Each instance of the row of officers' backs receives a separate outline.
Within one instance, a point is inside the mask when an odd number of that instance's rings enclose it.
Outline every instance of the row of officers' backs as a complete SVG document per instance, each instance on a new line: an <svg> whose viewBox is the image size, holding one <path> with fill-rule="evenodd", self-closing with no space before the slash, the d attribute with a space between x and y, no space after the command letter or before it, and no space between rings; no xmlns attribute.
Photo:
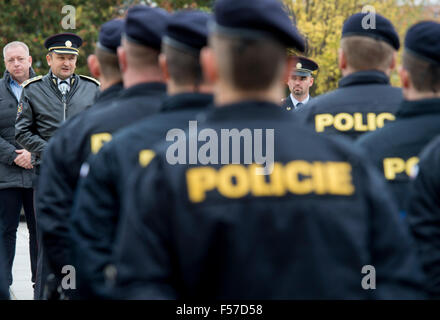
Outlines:
<svg viewBox="0 0 440 320"><path fill-rule="evenodd" d="M338 63L343 75L337 90L311 99L307 93L318 65L306 57L288 57L286 48L305 53L306 42L277 0L217 0L212 14L186 10L170 15L161 9L135 5L124 19L110 21L102 26L95 52L89 60L90 72L101 80L100 95L94 80L75 75L67 60L58 66L54 57L76 56L82 41L70 33L47 39L51 71L45 77L33 78L24 85L15 126L17 142L33 154L33 166L39 166L36 199L38 257L35 295L36 299L73 298L174 299L178 298L247 299L306 298L399 299L439 296L436 242L427 238L437 226L424 226L439 209L418 205L417 190L411 190L410 176L416 177L419 152L440 132L440 77L440 24L422 21L408 29L400 74L403 90L391 86L389 80L401 42L391 22L377 13L375 29L363 29L362 22L367 14L356 13L344 22ZM374 266L377 278L376 289L362 285L364 266ZM230 144L220 147L225 131L237 133L241 142L257 141L253 146ZM75 288L63 286L64 266L76 267ZM284 83L288 84L291 94L280 104ZM428 159L424 169L439 166ZM260 131L266 134L265 141L256 140ZM431 205L439 194L432 192ZM257 153L265 148L266 158Z"/></svg>

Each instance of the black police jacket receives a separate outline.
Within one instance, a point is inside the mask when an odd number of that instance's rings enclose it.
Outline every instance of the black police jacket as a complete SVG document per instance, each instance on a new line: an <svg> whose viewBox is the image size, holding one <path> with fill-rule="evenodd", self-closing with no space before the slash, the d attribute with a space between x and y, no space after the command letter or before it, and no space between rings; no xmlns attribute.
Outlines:
<svg viewBox="0 0 440 320"><path fill-rule="evenodd" d="M71 88L64 98L57 86L57 81L50 72L44 76L39 76L29 80L23 84L23 90L18 109L15 127L15 138L20 145L33 154L35 165L39 164L41 155L48 141L65 120L73 116L81 111L94 102L99 92L99 84L95 79L74 74L71 79Z"/></svg>
<svg viewBox="0 0 440 320"><path fill-rule="evenodd" d="M104 146L96 156L92 156L88 161L90 166L87 177L80 183L72 217L72 227L73 243L75 243L78 272L83 273L86 281L81 285L85 295L104 297L105 281L104 272L106 268L114 263L112 256L120 217L120 202L123 197L127 180L133 169L138 166L140 160L144 162L149 160L149 151L157 142L166 141L167 131L179 128L186 129L189 121L198 119L201 113L206 110L212 102L212 95L202 94L184 93L167 98L161 108L161 112L118 132L112 140ZM94 236L98 233L99 237Z"/></svg>
<svg viewBox="0 0 440 320"><path fill-rule="evenodd" d="M32 187L32 174L33 170L28 170L18 166L13 162L18 155L15 150L23 148L15 141L15 122L17 115L17 111L18 101L11 89L9 84L11 77L8 71L5 71L3 78L0 81L0 189L11 188L28 188ZM31 67L29 70L30 76L34 78L35 74Z"/></svg>
<svg viewBox="0 0 440 320"><path fill-rule="evenodd" d="M409 194L410 178L413 166L418 163L418 156L421 151L436 135L440 134L440 99L428 99L417 101L404 101L396 115L396 121L388 124L383 128L360 138L357 144L366 149L368 156L380 170L383 174L398 204L399 209L404 216L406 211L407 201Z"/></svg>
<svg viewBox="0 0 440 320"><path fill-rule="evenodd" d="M176 142L155 148L156 155L146 168L138 169L133 175L125 195L121 224L116 251L116 290L122 298L169 299L179 298L218 299L311 299L415 298L421 297L420 285L423 280L414 249L410 245L409 236L378 172L363 159L363 154L350 143L320 135L295 123L294 114L288 114L280 107L271 103L249 101L214 109L209 113L206 121L199 126L198 164L187 164L197 153L187 153L186 164L174 164ZM245 160L253 164L244 164L244 158L234 164L221 164L231 160L234 150L241 150L240 156L251 155L238 148L219 147L226 129L237 129L233 135L236 140L241 135L250 142L250 135L256 140L253 158ZM273 170L269 176L259 175L255 164L265 143L274 150ZM364 290L369 287L362 278L374 268L377 278L377 290ZM209 154L206 148L207 137L212 138L211 160L220 164L200 164ZM186 145L191 150L197 135L187 137ZM223 153L229 149L229 155L220 162ZM219 144L217 156L215 150L215 136ZM272 142L270 129L274 129Z"/></svg>
<svg viewBox="0 0 440 320"><path fill-rule="evenodd" d="M427 277L427 291L430 293L431 297L436 299L440 298L440 164L440 137L438 137L425 148L421 154L416 177L411 184L411 193L408 209L408 220L418 248L420 258Z"/></svg>
<svg viewBox="0 0 440 320"><path fill-rule="evenodd" d="M389 78L384 73L377 71L361 71L349 75L341 79L339 83L339 88L333 91L317 97L304 108L295 113L301 121L310 126L318 133L333 134L342 134L352 139L356 139L364 133L375 130L381 127L386 123L395 119L394 113L396 112L403 98L400 88L392 87L389 82Z"/></svg>
<svg viewBox="0 0 440 320"><path fill-rule="evenodd" d="M288 96L282 100L281 105L286 111L298 111L302 108L306 108L306 107L313 99L314 98L310 96L308 102L301 107L299 107L295 108L295 105L294 105L290 96L290 95Z"/></svg>
<svg viewBox="0 0 440 320"><path fill-rule="evenodd" d="M37 193L37 208L39 215L39 224L42 230L43 240L50 265L57 276L61 276L61 268L65 265L72 264L70 247L71 247L69 218L71 213L77 182L82 164L92 152L97 152L97 148L110 139L112 133L123 127L139 120L158 111L161 103L166 94L166 86L161 83L143 83L124 90L117 87L108 90L114 90L102 95L101 100L98 104L73 119L49 144L47 149L44 153Z"/></svg>

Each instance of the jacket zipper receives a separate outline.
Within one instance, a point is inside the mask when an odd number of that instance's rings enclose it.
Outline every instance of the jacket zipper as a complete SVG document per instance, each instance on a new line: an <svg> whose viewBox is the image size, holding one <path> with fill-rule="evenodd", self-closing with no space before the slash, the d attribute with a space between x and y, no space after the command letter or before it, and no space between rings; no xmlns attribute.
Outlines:
<svg viewBox="0 0 440 320"><path fill-rule="evenodd" d="M63 112L64 110L63 117L63 121L67 120L66 119L66 107L67 109L66 102L66 95L64 95L62 96L63 108Z"/></svg>

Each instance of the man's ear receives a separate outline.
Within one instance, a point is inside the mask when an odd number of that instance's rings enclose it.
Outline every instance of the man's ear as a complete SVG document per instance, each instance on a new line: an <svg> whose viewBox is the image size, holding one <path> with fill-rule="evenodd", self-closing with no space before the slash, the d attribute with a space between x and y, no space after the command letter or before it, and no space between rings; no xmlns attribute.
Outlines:
<svg viewBox="0 0 440 320"><path fill-rule="evenodd" d="M339 69L344 70L347 68L347 61L346 56L342 48L339 48L338 51L338 65Z"/></svg>
<svg viewBox="0 0 440 320"><path fill-rule="evenodd" d="M29 63L31 67L32 64L32 56L29 56Z"/></svg>
<svg viewBox="0 0 440 320"><path fill-rule="evenodd" d="M314 82L314 78L311 76L310 78L309 87L313 86Z"/></svg>
<svg viewBox="0 0 440 320"><path fill-rule="evenodd" d="M51 64L51 59L52 59L50 55L51 54L47 54L46 56L46 60L50 68Z"/></svg>
<svg viewBox="0 0 440 320"><path fill-rule="evenodd" d="M283 74L283 79L282 77L283 83L288 84L288 82L290 78L290 76L294 70L296 64L298 60L296 57L290 56L291 57L287 57L286 64Z"/></svg>
<svg viewBox="0 0 440 320"><path fill-rule="evenodd" d="M397 62L397 52L394 52L393 55L390 66L390 70L394 70L396 68Z"/></svg>
<svg viewBox="0 0 440 320"><path fill-rule="evenodd" d="M159 56L159 65L161 69L165 80L168 81L169 81L170 77L168 69L167 61L166 57L164 53L161 53Z"/></svg>
<svg viewBox="0 0 440 320"><path fill-rule="evenodd" d="M92 54L88 56L87 61L88 67L90 72L93 77L99 79L101 75L101 73L99 61L96 55L94 54Z"/></svg>
<svg viewBox="0 0 440 320"><path fill-rule="evenodd" d="M411 81L410 76L407 70L406 70L401 66L400 65L398 69L399 73L399 76L401 81L401 85L403 89L409 89L411 86Z"/></svg>
<svg viewBox="0 0 440 320"><path fill-rule="evenodd" d="M218 70L218 66L216 58L212 49L208 47L206 47L201 50L200 57L200 63L202 67L204 78L210 83L216 83L218 80L219 74Z"/></svg>
<svg viewBox="0 0 440 320"><path fill-rule="evenodd" d="M125 73L127 69L127 60L126 53L125 49L121 46L117 48L117 53L119 66L121 71L121 73Z"/></svg>

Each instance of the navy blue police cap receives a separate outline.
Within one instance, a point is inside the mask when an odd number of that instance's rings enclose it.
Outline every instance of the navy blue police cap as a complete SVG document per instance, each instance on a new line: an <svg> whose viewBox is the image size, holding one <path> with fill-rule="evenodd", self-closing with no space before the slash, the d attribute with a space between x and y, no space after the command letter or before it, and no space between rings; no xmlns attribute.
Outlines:
<svg viewBox="0 0 440 320"><path fill-rule="evenodd" d="M311 76L311 75L314 71L318 70L319 67L317 63L310 59L305 57L297 57L298 61L295 66L295 67L292 71L292 75L301 76Z"/></svg>
<svg viewBox="0 0 440 320"><path fill-rule="evenodd" d="M342 33L342 38L353 36L364 36L373 38L379 40L383 41L391 45L394 49L399 50L400 46L400 42L399 37L392 23L386 18L379 14L375 13L356 13L348 18L344 23ZM374 14L374 19L368 18ZM374 22L375 20L375 26L373 22Z"/></svg>
<svg viewBox="0 0 440 320"><path fill-rule="evenodd" d="M208 23L211 19L211 15L202 11L185 10L177 12L171 16L171 19L166 29L165 35L162 41L168 45L191 52L198 54L202 48L207 45L208 29Z"/></svg>
<svg viewBox="0 0 440 320"><path fill-rule="evenodd" d="M99 33L97 46L101 49L110 53L116 54L117 50L117 47L119 47L121 42L121 36L123 28L124 23L124 19L114 19L107 22L102 25Z"/></svg>
<svg viewBox="0 0 440 320"><path fill-rule="evenodd" d="M277 40L286 47L295 49L301 52L305 51L306 45L305 40L294 25L281 2L277 0L217 0L214 7L215 19L213 26L213 31L220 33L245 37L246 36L261 36L270 37Z"/></svg>
<svg viewBox="0 0 440 320"><path fill-rule="evenodd" d="M49 52L53 52L61 54L71 54L78 55L80 48L83 42L82 38L75 34L71 33L60 33L62 34L57 34L50 37L45 40L44 45L48 50Z"/></svg>
<svg viewBox="0 0 440 320"><path fill-rule="evenodd" d="M405 50L409 52L419 58L429 62L435 65L440 65L440 24L436 22L432 21L422 21L412 26L407 32L405 39Z"/></svg>
<svg viewBox="0 0 440 320"><path fill-rule="evenodd" d="M170 15L164 10L160 8L154 8L144 5L138 5L129 9L126 16L123 33L127 40L139 44L160 50L161 46L161 39L164 34Z"/></svg>

